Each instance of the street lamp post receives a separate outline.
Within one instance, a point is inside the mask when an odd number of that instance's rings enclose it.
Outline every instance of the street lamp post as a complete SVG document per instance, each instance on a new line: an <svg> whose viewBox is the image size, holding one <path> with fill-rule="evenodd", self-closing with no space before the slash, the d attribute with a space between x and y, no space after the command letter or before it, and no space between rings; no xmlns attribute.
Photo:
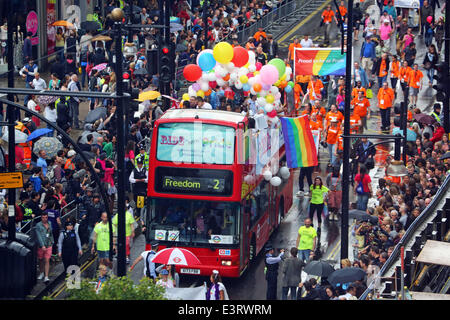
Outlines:
<svg viewBox="0 0 450 320"><path fill-rule="evenodd" d="M122 42L122 20L124 16L123 10L119 8L115 8L111 13L114 21L115 21L115 51L113 59L117 81L116 89L118 98L116 100L117 134L117 152L118 190L117 212L118 218L117 235L117 276L126 276L126 247L125 224L125 188L126 184L125 169L125 164L124 160L125 156L124 147L125 147L124 126L124 119L123 90L123 65Z"/></svg>
<svg viewBox="0 0 450 320"><path fill-rule="evenodd" d="M350 102L351 95L346 93L345 97L344 120L343 163L342 197L342 211L341 234L341 259L348 258L348 233L349 193L350 158L350 148L351 144L350 131L350 119L351 113L350 106ZM353 0L348 0L348 19L347 38L346 61L346 71L345 86L348 93L350 93L351 83L352 55L352 39L353 27L352 29L353 21Z"/></svg>

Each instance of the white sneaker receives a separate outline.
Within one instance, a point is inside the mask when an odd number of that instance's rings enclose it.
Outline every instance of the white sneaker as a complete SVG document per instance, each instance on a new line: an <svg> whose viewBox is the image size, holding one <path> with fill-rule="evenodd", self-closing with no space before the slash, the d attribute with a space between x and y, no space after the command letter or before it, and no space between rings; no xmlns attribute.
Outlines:
<svg viewBox="0 0 450 320"><path fill-rule="evenodd" d="M298 191L296 194L297 197L303 197L304 196L304 192L302 191Z"/></svg>
<svg viewBox="0 0 450 320"><path fill-rule="evenodd" d="M44 277L44 273L43 272L41 273L40 274L37 278L38 280L42 280Z"/></svg>
<svg viewBox="0 0 450 320"><path fill-rule="evenodd" d="M45 277L44 282L46 283L50 281L48 277Z"/></svg>

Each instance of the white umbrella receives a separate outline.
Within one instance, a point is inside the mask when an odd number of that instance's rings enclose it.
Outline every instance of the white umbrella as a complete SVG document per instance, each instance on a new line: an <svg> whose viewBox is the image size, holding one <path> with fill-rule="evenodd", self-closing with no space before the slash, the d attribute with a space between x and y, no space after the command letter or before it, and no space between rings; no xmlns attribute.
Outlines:
<svg viewBox="0 0 450 320"><path fill-rule="evenodd" d="M20 143L24 143L27 141L28 135L25 133L19 130L15 129L15 142L16 144ZM3 136L1 137L4 141L8 142L9 141L8 128L5 128Z"/></svg>

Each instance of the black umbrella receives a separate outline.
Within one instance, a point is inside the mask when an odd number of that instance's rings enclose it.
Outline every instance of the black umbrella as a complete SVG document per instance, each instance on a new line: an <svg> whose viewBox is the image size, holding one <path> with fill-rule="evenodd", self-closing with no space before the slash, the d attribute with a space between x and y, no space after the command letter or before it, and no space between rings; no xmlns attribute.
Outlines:
<svg viewBox="0 0 450 320"><path fill-rule="evenodd" d="M448 152L447 152L439 158L441 159L439 160L444 160L450 158L450 151Z"/></svg>
<svg viewBox="0 0 450 320"><path fill-rule="evenodd" d="M349 219L355 219L359 221L367 221L373 223L371 224L376 224L378 223L378 219L376 216L372 216L368 214L364 211L362 210L354 209L349 211Z"/></svg>
<svg viewBox="0 0 450 320"><path fill-rule="evenodd" d="M80 27L85 30L88 31L95 31L101 29L101 25L98 22L94 21L85 21L81 23Z"/></svg>
<svg viewBox="0 0 450 320"><path fill-rule="evenodd" d="M345 268L339 269L330 274L327 279L329 283L335 287L343 284L352 282L365 279L366 273L363 269L359 268L351 267L347 267L349 268Z"/></svg>
<svg viewBox="0 0 450 320"><path fill-rule="evenodd" d="M311 261L305 266L304 271L308 274L324 277L328 277L329 275L335 271L335 270L329 263L322 261Z"/></svg>
<svg viewBox="0 0 450 320"><path fill-rule="evenodd" d="M88 123L93 123L97 120L102 118L105 119L106 119L107 115L107 111L106 107L98 107L88 113L85 119L85 122Z"/></svg>
<svg viewBox="0 0 450 320"><path fill-rule="evenodd" d="M135 75L143 76L148 74L148 71L144 68L138 68L140 69L136 69L134 72L134 76Z"/></svg>

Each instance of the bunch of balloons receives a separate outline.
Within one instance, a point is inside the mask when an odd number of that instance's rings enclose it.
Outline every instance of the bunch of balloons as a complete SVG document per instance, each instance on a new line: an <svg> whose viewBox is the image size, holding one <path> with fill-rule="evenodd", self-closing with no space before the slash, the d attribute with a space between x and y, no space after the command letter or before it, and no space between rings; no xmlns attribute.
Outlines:
<svg viewBox="0 0 450 320"><path fill-rule="evenodd" d="M232 87L239 90L243 90L244 96L253 95L257 96L256 104L259 110L263 110L266 115L271 118L276 117L278 107L280 106L281 89L288 93L293 90L294 84L291 80L292 74L292 69L286 66L283 60L277 58L270 60L265 66L256 61L255 53L239 46L233 48L228 42L220 42L215 45L213 49L204 49L197 57L196 64L190 64L184 67L183 74L186 80L194 83L188 87L188 93L183 95L183 101L190 99L188 98L198 96L203 97L211 95L217 89L232 90Z"/></svg>

